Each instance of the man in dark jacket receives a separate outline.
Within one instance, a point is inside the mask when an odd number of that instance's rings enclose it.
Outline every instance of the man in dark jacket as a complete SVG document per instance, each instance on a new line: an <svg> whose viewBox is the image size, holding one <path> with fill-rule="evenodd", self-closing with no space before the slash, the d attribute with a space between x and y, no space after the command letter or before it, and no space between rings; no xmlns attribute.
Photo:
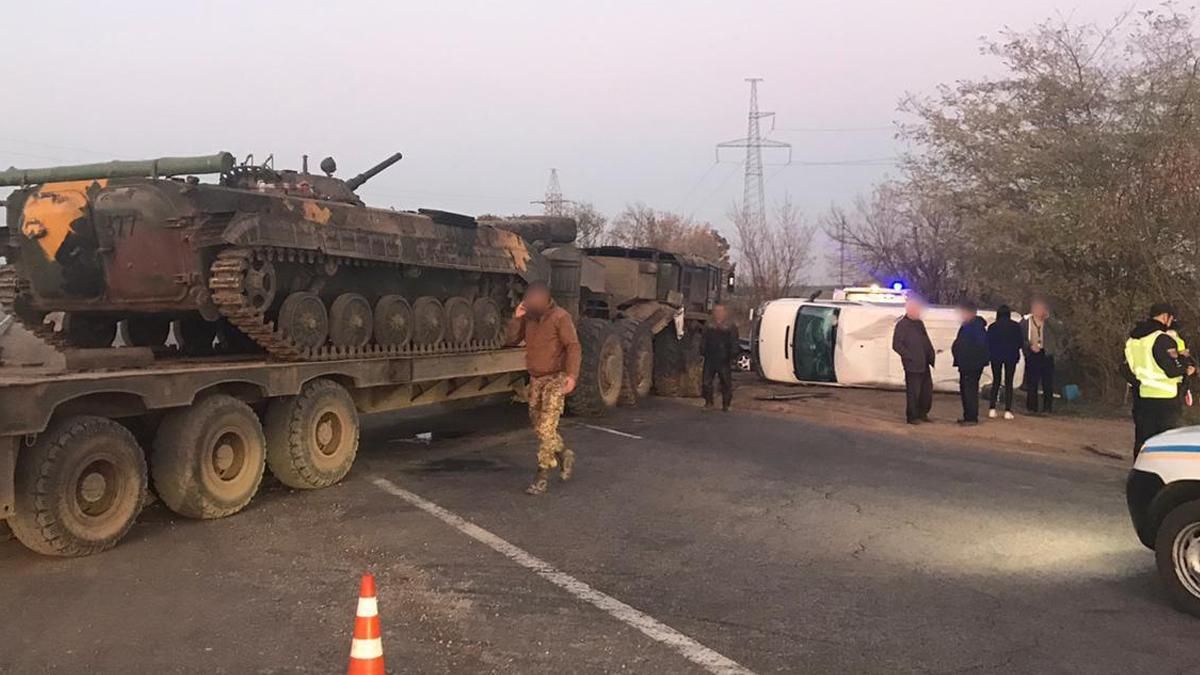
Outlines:
<svg viewBox="0 0 1200 675"><path fill-rule="evenodd" d="M1134 451L1135 459L1146 439L1178 426L1181 409L1181 388L1185 378L1195 374L1196 370L1181 340L1167 332L1174 324L1175 310L1170 304L1158 303L1150 309L1151 317L1138 323L1131 331L1125 347L1125 361L1121 372L1133 387Z"/></svg>
<svg viewBox="0 0 1200 675"><path fill-rule="evenodd" d="M928 416L932 406L932 392L933 388L931 370L935 362L935 352L921 317L924 310L924 304L918 297L910 296L905 305L905 316L898 320L894 329L892 349L900 356L904 368L906 393L906 421L910 424L931 421Z"/></svg>
<svg viewBox="0 0 1200 675"><path fill-rule="evenodd" d="M727 307L718 303L713 309L711 321L705 326L702 337L702 350L704 359L702 385L702 393L706 408L712 409L714 396L713 387L713 377L717 377L720 382L723 404L722 409L728 413L732 400L732 365L739 354L739 340L736 325L729 321Z"/></svg>
<svg viewBox="0 0 1200 675"><path fill-rule="evenodd" d="M989 360L989 353L985 321L977 313L977 307L974 302L966 300L959 304L960 317L962 322L952 346L952 352L955 367L959 369L959 386L964 416L957 421L961 424L978 424L979 386L982 373Z"/></svg>
<svg viewBox="0 0 1200 675"><path fill-rule="evenodd" d="M1006 305L1001 305L996 311L996 320L987 328L988 349L992 375L992 384L990 399L989 418L995 418L999 392L1003 382L1005 408L1004 419L1009 420L1014 419L1012 409L1015 369L1020 357L1023 342L1023 338L1019 324L1011 319L1011 309Z"/></svg>

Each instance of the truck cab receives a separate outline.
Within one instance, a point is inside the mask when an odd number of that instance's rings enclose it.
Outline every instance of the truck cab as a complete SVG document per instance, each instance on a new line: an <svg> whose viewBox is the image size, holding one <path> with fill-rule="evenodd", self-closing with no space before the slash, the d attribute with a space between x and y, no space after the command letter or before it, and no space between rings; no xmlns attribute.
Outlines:
<svg viewBox="0 0 1200 675"><path fill-rule="evenodd" d="M1172 430L1158 435L1146 442L1127 477L1126 498L1133 526L1141 543L1155 552L1157 570L1171 603L1181 611L1200 617L1200 426L1191 426Z"/></svg>

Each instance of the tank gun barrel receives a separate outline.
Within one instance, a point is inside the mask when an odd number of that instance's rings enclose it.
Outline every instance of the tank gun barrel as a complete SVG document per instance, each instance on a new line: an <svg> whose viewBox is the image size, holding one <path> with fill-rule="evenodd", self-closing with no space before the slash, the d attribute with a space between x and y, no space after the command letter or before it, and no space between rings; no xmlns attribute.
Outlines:
<svg viewBox="0 0 1200 675"><path fill-rule="evenodd" d="M367 170L348 180L346 184L351 191L355 191L366 182L402 159L402 153L396 152L385 160Z"/></svg>
<svg viewBox="0 0 1200 675"><path fill-rule="evenodd" d="M234 156L228 152L221 152L213 155L182 157L166 157L148 160L123 161L29 169L12 168L0 172L0 186L21 186L54 182L115 178L160 177L188 174L192 175L222 173L230 171L236 162Z"/></svg>

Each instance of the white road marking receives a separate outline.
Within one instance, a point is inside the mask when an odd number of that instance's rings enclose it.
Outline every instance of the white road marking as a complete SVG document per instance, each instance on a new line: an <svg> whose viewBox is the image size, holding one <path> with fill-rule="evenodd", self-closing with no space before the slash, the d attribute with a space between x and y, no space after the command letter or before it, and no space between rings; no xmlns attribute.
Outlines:
<svg viewBox="0 0 1200 675"><path fill-rule="evenodd" d="M632 439L642 440L643 437L625 432L601 426L582 423L578 423L577 425L590 429L604 432Z"/></svg>
<svg viewBox="0 0 1200 675"><path fill-rule="evenodd" d="M563 572L513 544L444 508L394 484L385 478L377 476L372 478L372 482L383 490L426 512L531 571L577 598L594 606L651 638L672 648L688 660L709 672L719 675L754 675L752 671L667 625Z"/></svg>

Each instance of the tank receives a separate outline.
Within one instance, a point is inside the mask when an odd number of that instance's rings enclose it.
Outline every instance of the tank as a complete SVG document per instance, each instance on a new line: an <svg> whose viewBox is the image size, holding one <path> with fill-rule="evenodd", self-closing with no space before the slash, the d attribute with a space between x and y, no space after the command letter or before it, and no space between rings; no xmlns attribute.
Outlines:
<svg viewBox="0 0 1200 675"><path fill-rule="evenodd" d="M302 360L481 350L499 346L503 323L529 281L549 278L549 263L518 234L468 216L435 210L400 211L366 207L355 190L402 158L399 152L349 180L339 179L333 159L322 160L319 174L309 173L306 157L300 170L276 170L271 163L235 162L232 153L0 172L0 185L17 188L6 198L6 227L0 229L0 253L9 263L0 269L0 307L59 347L106 347L115 343L151 347L163 353L266 352L279 359ZM45 319L63 314L55 329Z"/></svg>

